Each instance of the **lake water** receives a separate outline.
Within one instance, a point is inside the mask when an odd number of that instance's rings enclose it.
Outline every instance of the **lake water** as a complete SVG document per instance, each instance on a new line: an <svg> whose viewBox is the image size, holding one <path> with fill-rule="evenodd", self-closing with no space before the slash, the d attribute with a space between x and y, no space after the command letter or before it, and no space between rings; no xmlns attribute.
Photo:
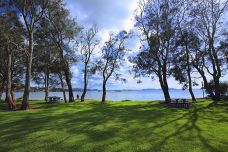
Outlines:
<svg viewBox="0 0 228 152"><path fill-rule="evenodd" d="M127 90L121 91L107 91L107 100L119 101L126 100L141 100L145 101L156 100L164 100L162 90L158 89L154 89L152 90L139 90L125 91ZM174 89L170 89L170 92L171 98L183 98L190 99L191 97L188 91L189 90ZM86 99L101 100L102 94L102 92L100 91L88 91L86 97ZM30 99L35 100L43 100L45 95L44 92L31 92L30 95ZM195 89L193 90L196 98L200 98L203 97L203 93L201 89ZM63 98L63 96L62 92L50 92L49 96L58 96L62 98ZM16 98L19 98L23 96L23 92L16 92L15 94ZM77 94L81 95L82 92L75 91L77 92L74 92L75 99ZM4 98L4 94L3 97L1 98Z"/></svg>

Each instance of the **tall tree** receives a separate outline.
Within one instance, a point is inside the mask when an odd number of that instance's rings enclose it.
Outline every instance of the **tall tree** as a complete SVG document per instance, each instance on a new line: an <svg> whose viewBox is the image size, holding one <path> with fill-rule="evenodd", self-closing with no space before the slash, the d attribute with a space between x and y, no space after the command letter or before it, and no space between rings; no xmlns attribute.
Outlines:
<svg viewBox="0 0 228 152"><path fill-rule="evenodd" d="M192 3L192 14L191 12L192 21L194 24L195 29L199 35L203 43L203 47L205 47L201 50L205 52L201 53L204 54L204 58L205 62L204 67L209 75L213 78L214 84L214 97L213 97L215 101L219 101L221 97L220 96L220 78L222 77L223 69L224 52L221 52L217 47L220 41L221 37L221 32L225 29L225 22L224 18L227 14L228 8L228 1L212 0L197 0Z"/></svg>
<svg viewBox="0 0 228 152"><path fill-rule="evenodd" d="M59 85L60 84L64 99L65 103L67 103L66 93L65 88L65 83L64 78L65 80L63 72L64 70L64 65L61 64L61 59L60 59L57 57L50 66L50 72L56 75L57 75L58 79L58 83L60 81Z"/></svg>
<svg viewBox="0 0 228 152"><path fill-rule="evenodd" d="M56 54L58 53L57 48L51 39L51 38L48 31L48 24L49 24L45 18L42 18L40 23L41 27L37 30L37 34L35 35L37 46L35 49L36 50L34 54L34 66L33 71L34 76L33 77L38 83L42 82L44 84L45 92L45 98L46 102L48 100L49 92L49 82L51 71L50 73L50 68L55 60L55 59L59 57Z"/></svg>
<svg viewBox="0 0 228 152"><path fill-rule="evenodd" d="M3 45L1 45L0 48L0 100L2 99L3 91L4 93L6 82L6 67L3 65L7 65L6 60L5 53Z"/></svg>
<svg viewBox="0 0 228 152"><path fill-rule="evenodd" d="M80 35L78 42L77 40L77 48L80 54L80 58L83 64L84 64L83 75L84 84L83 91L81 98L81 102L84 102L84 100L87 90L89 76L91 72L93 66L91 63L91 59L93 55L94 51L98 45L99 43L98 39L96 38L97 32L97 27L95 26L86 31L81 33L81 37Z"/></svg>
<svg viewBox="0 0 228 152"><path fill-rule="evenodd" d="M47 0L11 0L11 1L17 10L22 16L24 24L25 24L26 32L26 36L28 39L28 50L26 51L27 59L26 57L27 62L26 69L25 83L24 90L23 99L21 107L21 109L28 109L29 107L29 98L30 86L32 74L33 53L34 51L34 34L36 30L39 25L39 22L43 15L46 9L48 2Z"/></svg>
<svg viewBox="0 0 228 152"><path fill-rule="evenodd" d="M142 45L141 47L141 51L136 57L132 59L132 62L135 63L134 70L137 76L144 76L146 75L151 76L155 74L157 76L166 101L170 100L169 88L168 84L167 79L170 75L170 70L172 55L170 52L175 49L175 36L177 25L178 12L179 4L174 0L141 0L139 3L139 14L135 17L136 21L135 25L141 33L141 41Z"/></svg>
<svg viewBox="0 0 228 152"><path fill-rule="evenodd" d="M55 44L59 51L59 56L64 67L63 72L64 70L64 74L68 88L69 94L69 102L74 102L73 87L72 89L71 79L71 75L69 62L66 57L66 53L70 54L70 56L68 54L68 58L73 55L74 54L72 49L70 49L69 45L71 41L75 38L75 36L79 33L80 29L75 20L71 18L69 12L65 7L65 5L62 0L52 0L48 8L48 12L45 18L49 21L50 25L49 30L51 38Z"/></svg>
<svg viewBox="0 0 228 152"><path fill-rule="evenodd" d="M6 11L3 12L0 17L0 23L1 29L0 27L1 45L2 48L5 52L5 57L7 58L6 71L6 76L5 76L7 84L6 87L6 100L8 104L8 109L11 110L15 110L16 108L16 106L14 98L13 91L12 86L13 88L12 80L13 72L13 55L16 49L19 49L19 47L22 42L22 34L23 30L22 29L22 25L16 13L16 12L11 9L9 4L6 4Z"/></svg>
<svg viewBox="0 0 228 152"><path fill-rule="evenodd" d="M196 101L195 95L194 95L192 87L194 83L193 82L192 78L193 68L194 68L192 63L194 59L194 57L193 55L195 51L196 50L200 48L200 43L198 38L194 32L193 34L193 32L181 29L179 29L179 35L177 38L177 43L176 41L177 48L173 54L174 57L172 63L173 61L172 71L173 75L177 81L178 80L180 83L184 84L183 89L188 88L188 89L193 101Z"/></svg>
<svg viewBox="0 0 228 152"><path fill-rule="evenodd" d="M172 51L173 56L172 63L173 64L171 69L172 73L176 80L178 80L182 85L183 83L183 89L188 89L193 101L196 101L195 94L194 96L193 89L193 85L197 85L198 84L193 82L192 74L194 69L194 67L192 63L194 58L194 52L200 48L200 42L198 37L191 28L191 24L189 18L190 11L189 7L192 5L189 5L189 1L188 0L186 1L179 1L180 5L181 3L181 8L179 8L178 14L177 27L178 25L177 31L176 38L177 36L176 43L176 48L173 53Z"/></svg>
<svg viewBox="0 0 228 152"><path fill-rule="evenodd" d="M125 31L123 31L121 32L115 36L112 34L110 34L109 40L106 42L105 43L102 49L102 55L101 59L98 63L98 70L102 72L103 81L102 88L103 92L102 97L102 102L105 102L106 100L106 86L107 82L111 76L115 77L116 80L121 80L125 81L125 79L119 77L122 76L116 72L120 67L121 64L124 60L124 56L127 50L124 43L125 41L129 36L127 32Z"/></svg>

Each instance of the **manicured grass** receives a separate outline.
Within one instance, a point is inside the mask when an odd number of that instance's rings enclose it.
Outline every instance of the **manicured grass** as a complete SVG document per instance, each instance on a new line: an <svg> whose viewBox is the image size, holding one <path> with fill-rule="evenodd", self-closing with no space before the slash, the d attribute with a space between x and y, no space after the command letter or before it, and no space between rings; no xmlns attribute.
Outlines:
<svg viewBox="0 0 228 152"><path fill-rule="evenodd" d="M49 151L70 152L74 151L85 152L100 152L104 151L111 152L122 152L127 151L132 152L136 151L155 152L205 152L228 151L228 106L224 103L215 106L211 105L211 101L200 101L191 109L173 109L167 108L158 102L121 102L102 104L96 102L76 103L70 104L48 105L38 101L32 101L31 106L39 108L33 110L10 112L3 112L4 103L0 103L0 151L4 152L11 151L24 152Z"/></svg>

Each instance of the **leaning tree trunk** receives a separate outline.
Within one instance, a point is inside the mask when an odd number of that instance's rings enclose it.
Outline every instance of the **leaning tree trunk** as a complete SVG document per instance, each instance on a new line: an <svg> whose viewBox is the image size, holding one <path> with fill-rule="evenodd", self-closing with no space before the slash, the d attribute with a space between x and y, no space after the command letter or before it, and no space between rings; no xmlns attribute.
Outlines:
<svg viewBox="0 0 228 152"><path fill-rule="evenodd" d="M48 67L46 67L45 74L45 101L47 102L48 101L49 91L49 71Z"/></svg>
<svg viewBox="0 0 228 152"><path fill-rule="evenodd" d="M68 86L69 98L69 102L74 102L74 98L72 86L71 81L70 71L68 63L67 64L68 66L67 67L64 71L67 85Z"/></svg>
<svg viewBox="0 0 228 152"><path fill-rule="evenodd" d="M196 101L195 95L194 96L193 89L192 89L192 80L191 80L191 76L190 77L188 76L189 78L188 79L189 79L189 92L191 96L193 101ZM189 74L188 74L189 75Z"/></svg>
<svg viewBox="0 0 228 152"><path fill-rule="evenodd" d="M212 99L214 99L214 95L213 91L209 89L209 85L207 79L203 70L199 70L201 69L199 68L195 65L193 65L199 73L203 80L204 85L204 89L206 89L208 91L209 95Z"/></svg>
<svg viewBox="0 0 228 152"><path fill-rule="evenodd" d="M165 99L168 103L170 101L170 97L168 84L166 78L162 81L164 81L164 89Z"/></svg>
<svg viewBox="0 0 228 152"><path fill-rule="evenodd" d="M103 104L106 100L106 82L107 81L103 80L103 84L102 87L103 85L102 90L103 91L102 98L102 102Z"/></svg>
<svg viewBox="0 0 228 152"><path fill-rule="evenodd" d="M87 90L87 66L85 63L84 76L84 83L83 92L81 98L81 102L84 102L84 100Z"/></svg>
<svg viewBox="0 0 228 152"><path fill-rule="evenodd" d="M33 52L33 46L34 48L33 41L33 32L31 32L29 36L29 51L28 51L29 53L27 59L26 75L25 80L25 85L24 90L23 99L21 107L21 109L25 110L29 108L29 97L30 89L31 73L32 68Z"/></svg>
<svg viewBox="0 0 228 152"><path fill-rule="evenodd" d="M6 96L6 100L8 104L8 109L10 110L14 110L16 109L16 105L11 93L12 93L12 76L11 72L12 64L12 53L9 49L9 46L7 46L8 59L7 70L7 85Z"/></svg>
<svg viewBox="0 0 228 152"><path fill-rule="evenodd" d="M63 63L64 63L64 67L63 69L65 77L66 83L68 87L69 97L69 102L75 102L74 98L72 85L71 82L71 76L69 63L65 60L64 56L64 52L62 47L61 46L58 42L56 42L58 46L59 50L59 54Z"/></svg>
<svg viewBox="0 0 228 152"><path fill-rule="evenodd" d="M165 96L165 102L170 102L170 97L168 87L163 84L163 82L160 82L161 87L163 92L164 98Z"/></svg>
<svg viewBox="0 0 228 152"><path fill-rule="evenodd" d="M203 73L203 75L201 74L204 84L204 87L208 92L211 98L214 99L215 97L215 96L212 90L210 88L209 90L209 85L206 77Z"/></svg>
<svg viewBox="0 0 228 152"><path fill-rule="evenodd" d="M167 79L167 75L166 77L167 70L166 63L164 63L162 67L162 74L158 77L160 77L159 80L160 78L159 82L160 80L161 88L162 88L165 99L165 102L170 102L171 97L170 99L170 97L168 84Z"/></svg>
<svg viewBox="0 0 228 152"><path fill-rule="evenodd" d="M191 95L193 101L196 101L195 95L194 95L192 87L192 82L191 73L191 69L189 59L189 52L186 44L187 56L187 72L188 78L189 88L189 92Z"/></svg>
<svg viewBox="0 0 228 152"><path fill-rule="evenodd" d="M66 95L64 86L64 82L62 77L62 73L57 74L59 75L59 77L61 84L63 95L65 104L66 103L67 103Z"/></svg>

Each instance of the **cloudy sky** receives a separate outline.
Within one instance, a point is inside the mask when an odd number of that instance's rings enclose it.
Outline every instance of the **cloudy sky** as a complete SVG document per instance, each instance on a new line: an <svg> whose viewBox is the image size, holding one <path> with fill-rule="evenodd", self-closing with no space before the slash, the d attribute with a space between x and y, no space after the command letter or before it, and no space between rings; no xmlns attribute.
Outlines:
<svg viewBox="0 0 228 152"><path fill-rule="evenodd" d="M66 0L67 6L72 16L77 18L78 23L86 27L89 27L95 24L98 26L99 32L99 36L103 42L108 39L108 34L111 32L117 33L122 30L128 31L134 28L134 17L135 11L137 7L137 0ZM117 82L112 79L109 82L107 88L110 89L132 89L155 88L160 88L159 82L156 80L152 81L151 78L142 78L142 83L137 85L137 80L132 77L134 76L129 73L131 63L127 62L123 66L120 71L127 80L127 83ZM82 77L82 70L80 63L72 67L73 77L73 88L82 88L83 84ZM89 88L97 89L101 89L101 85L102 81L100 75L94 75L89 81ZM135 38L128 42L128 47L133 51L131 52L136 52L139 47L139 41ZM181 88L181 84L180 86L173 78L170 78L168 82L171 88Z"/></svg>

